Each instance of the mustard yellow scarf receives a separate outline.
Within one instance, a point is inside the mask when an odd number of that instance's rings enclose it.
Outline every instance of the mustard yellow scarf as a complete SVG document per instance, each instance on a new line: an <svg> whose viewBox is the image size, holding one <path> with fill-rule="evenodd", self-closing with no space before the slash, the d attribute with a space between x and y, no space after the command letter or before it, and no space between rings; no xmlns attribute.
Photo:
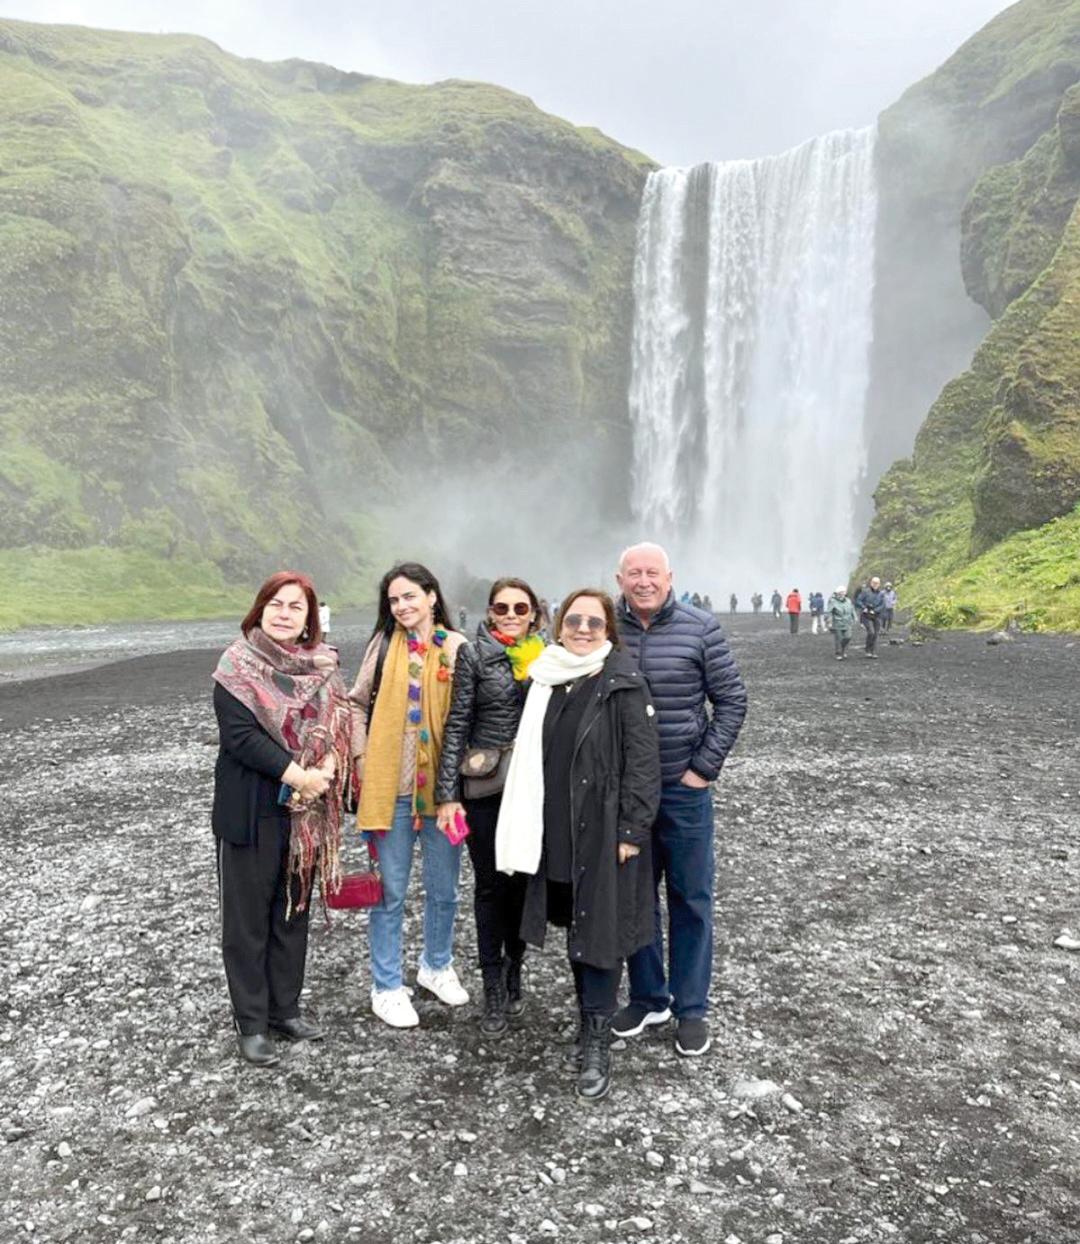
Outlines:
<svg viewBox="0 0 1080 1244"><path fill-rule="evenodd" d="M386 831L391 827L400 783L402 753L406 728L418 731L416 774L413 791L413 809L416 817L434 815L434 789L445 723L449 710L452 684L446 642L447 632L440 627L426 645L409 638L399 626L391 637L379 692L369 727L362 788L357 823L360 830ZM410 664L419 664L419 721L414 720L417 708L415 701L410 699Z"/></svg>

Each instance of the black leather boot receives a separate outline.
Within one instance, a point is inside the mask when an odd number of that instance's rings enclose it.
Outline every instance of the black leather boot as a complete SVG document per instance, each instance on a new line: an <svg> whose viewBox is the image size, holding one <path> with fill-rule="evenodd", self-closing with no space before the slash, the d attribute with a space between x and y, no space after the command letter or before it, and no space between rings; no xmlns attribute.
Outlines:
<svg viewBox="0 0 1080 1244"><path fill-rule="evenodd" d="M276 1064L280 1061L280 1057L266 1033L256 1033L254 1034L238 1034L237 1041L240 1054L250 1064L261 1067L268 1067Z"/></svg>
<svg viewBox="0 0 1080 1244"><path fill-rule="evenodd" d="M577 1085L577 1094L581 1099L591 1101L602 1099L609 1091L611 1078L610 1059L610 1044L611 1040L610 1017L590 1014L584 1017L582 1062Z"/></svg>
<svg viewBox="0 0 1080 1244"><path fill-rule="evenodd" d="M502 966L494 969L485 968L483 973L485 1008L480 1023L480 1030L483 1035L490 1038L500 1038L508 1032L507 1011L507 999Z"/></svg>
<svg viewBox="0 0 1080 1244"><path fill-rule="evenodd" d="M523 1014L525 1007L522 983L522 960L509 959L507 964L506 973L506 1014L513 1018L517 1018Z"/></svg>

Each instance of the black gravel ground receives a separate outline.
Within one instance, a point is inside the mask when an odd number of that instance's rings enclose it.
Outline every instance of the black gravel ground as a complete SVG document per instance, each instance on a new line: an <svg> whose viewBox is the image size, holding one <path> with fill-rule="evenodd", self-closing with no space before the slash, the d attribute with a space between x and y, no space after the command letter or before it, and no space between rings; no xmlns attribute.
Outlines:
<svg viewBox="0 0 1080 1244"><path fill-rule="evenodd" d="M832 660L831 641L742 616L729 629L752 696L747 728L716 792L719 886L713 1053L700 1060L679 1060L665 1030L616 1052L616 1084L605 1103L579 1106L560 1060L570 1015L568 976L555 946L534 957L523 1025L499 1044L479 1040L475 1004L456 1012L421 999L422 1029L396 1034L370 1018L363 916L348 912L313 930L308 976L310 1004L330 1032L323 1045L289 1048L280 1067L264 1073L240 1064L234 1053L217 942L209 805L214 732L207 678L217 653L174 653L0 688L0 842L10 862L0 940L0 1240L296 1241L721 1241L727 1244L852 1244L883 1241L1072 1244L1080 1237L1080 955L1052 945L1064 929L1080 935L1080 648L1066 637L1031 637L993 647L974 634L882 649L880 660ZM466 864L457 963L468 986L478 993ZM406 930L412 968L419 943L416 901Z"/></svg>

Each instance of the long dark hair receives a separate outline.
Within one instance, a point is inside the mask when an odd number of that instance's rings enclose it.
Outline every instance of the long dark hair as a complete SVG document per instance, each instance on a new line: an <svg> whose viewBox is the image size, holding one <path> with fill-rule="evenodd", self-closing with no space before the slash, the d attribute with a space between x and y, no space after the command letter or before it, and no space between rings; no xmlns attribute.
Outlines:
<svg viewBox="0 0 1080 1244"><path fill-rule="evenodd" d="M382 578L379 585L378 612L372 638L380 634L391 636L396 623L390 610L389 599L389 586L394 579L402 577L418 585L425 593L434 592L436 597L433 614L435 624L451 629L450 614L437 579L426 567L419 563L405 562L393 566Z"/></svg>
<svg viewBox="0 0 1080 1244"><path fill-rule="evenodd" d="M532 617L529 628L530 634L538 630L542 623L540 603L534 591L528 583L521 578L513 577L502 577L494 581L491 586L488 599L489 610L499 593L508 588L517 590L528 596L532 609Z"/></svg>

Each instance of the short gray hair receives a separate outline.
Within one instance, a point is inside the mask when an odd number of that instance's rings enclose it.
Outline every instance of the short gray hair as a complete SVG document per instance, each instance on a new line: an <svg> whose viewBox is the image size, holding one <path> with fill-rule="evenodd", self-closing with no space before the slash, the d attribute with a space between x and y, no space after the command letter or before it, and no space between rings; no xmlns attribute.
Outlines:
<svg viewBox="0 0 1080 1244"><path fill-rule="evenodd" d="M644 551L658 553L663 559L665 571L670 572L671 566L669 557L665 549L658 544L651 542L641 542L625 548L620 555L618 562L618 568L621 573L627 559L633 552Z"/></svg>

